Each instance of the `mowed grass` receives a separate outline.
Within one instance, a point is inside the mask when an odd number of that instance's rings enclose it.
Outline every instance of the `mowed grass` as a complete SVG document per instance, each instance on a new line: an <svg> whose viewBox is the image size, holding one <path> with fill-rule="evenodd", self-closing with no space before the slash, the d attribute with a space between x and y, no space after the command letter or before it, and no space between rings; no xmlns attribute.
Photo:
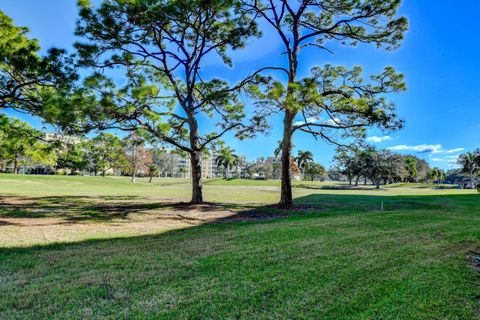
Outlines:
<svg viewBox="0 0 480 320"><path fill-rule="evenodd" d="M245 211L278 213L283 218L268 220L211 224L210 220L168 226L160 230L137 228L138 224L155 225L163 223L162 217L173 209L177 217L183 215L182 208L171 209L171 201L188 201L190 186L186 180L159 180L150 185L144 180L132 185L126 178L60 177L37 177L0 175L0 193L5 196L0 211L0 233L8 228L24 228L6 223L46 224L31 229L56 230L58 224L70 231L81 229L81 236L69 238L67 233L52 243L32 235L33 242L16 240L0 242L0 319L318 319L480 319L480 279L469 251L480 251L480 196L473 191L437 189L431 186L392 186L378 191L368 186L358 190L329 190L329 183L297 184L295 195L299 211L280 212L266 205L278 200L278 181L210 181L205 183L205 200L220 202L219 207L239 215ZM126 230L133 225L134 232L115 233L107 230L118 226ZM196 219L211 212L196 212ZM378 210L383 200L385 211Z"/></svg>

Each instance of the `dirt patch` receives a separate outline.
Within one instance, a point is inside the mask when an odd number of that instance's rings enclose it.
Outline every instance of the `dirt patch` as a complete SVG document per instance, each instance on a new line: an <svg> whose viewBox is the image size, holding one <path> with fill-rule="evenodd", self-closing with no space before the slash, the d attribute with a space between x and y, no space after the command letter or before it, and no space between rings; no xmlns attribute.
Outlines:
<svg viewBox="0 0 480 320"><path fill-rule="evenodd" d="M94 238L105 238L119 236L128 236L150 234L212 223L226 223L231 222L268 220L283 216L283 214L242 207L227 208L221 205L210 203L195 205L189 203L163 202L153 198L140 198L130 199L117 198L52 197L26 198L22 197L1 197L0 202L0 247L24 246L57 242L71 242Z"/></svg>

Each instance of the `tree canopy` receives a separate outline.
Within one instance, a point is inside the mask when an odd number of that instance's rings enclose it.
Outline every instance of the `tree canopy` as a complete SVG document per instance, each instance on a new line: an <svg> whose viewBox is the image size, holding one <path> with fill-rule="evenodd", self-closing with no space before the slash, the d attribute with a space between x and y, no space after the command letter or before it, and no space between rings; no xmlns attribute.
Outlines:
<svg viewBox="0 0 480 320"><path fill-rule="evenodd" d="M269 107L274 106L284 113L282 148L282 184L280 206L289 207L293 205L291 184L289 171L291 159L292 139L295 131L302 131L336 144L339 130L342 138L355 137L361 138L365 133L364 128L375 125L383 129L395 129L401 126L394 112L394 105L386 100L384 94L405 90L402 76L391 67L387 67L382 74L370 77L370 84L365 84L362 78L360 66L350 70L344 67L325 66L313 67L311 75L302 79L298 77L300 51L307 47L315 47L325 52L332 52L328 45L333 42L354 46L360 43L368 43L390 50L398 47L407 28L407 20L403 17L397 17L397 11L400 5L400 0L330 1L300 0L295 1L242 0L245 8L259 16L276 31L287 58L283 66L278 66L286 75L289 81L271 80L256 96L261 106ZM301 124L295 124L299 115L303 119Z"/></svg>
<svg viewBox="0 0 480 320"><path fill-rule="evenodd" d="M265 118L258 114L248 119L239 95L244 87L255 82L257 78L253 75L233 85L220 78L205 75L205 60L217 57L228 67L232 63L227 50L243 47L249 37L258 35L257 25L250 13L244 10L237 1L176 0L172 1L129 1L114 0L102 2L96 9L86 1L80 1L80 17L76 33L86 40L76 45L82 65L98 70L119 67L125 78L126 85L119 88L104 74L96 73L86 81L88 101L94 102L86 111L90 120L101 128L117 127L126 130L143 130L157 139L170 144L190 155L192 170L192 203L203 202L200 164L202 153L211 143L232 131L239 138L248 137L266 128ZM216 124L214 130L208 131L199 124L199 115L211 117Z"/></svg>
<svg viewBox="0 0 480 320"><path fill-rule="evenodd" d="M28 28L15 26L12 19L0 11L0 110L8 108L41 116L53 121L55 115L50 112L56 106L51 102L58 101L59 97L70 92L72 84L78 77L72 63L72 59L64 50L51 48L45 57L39 54L40 46L37 40L28 38Z"/></svg>

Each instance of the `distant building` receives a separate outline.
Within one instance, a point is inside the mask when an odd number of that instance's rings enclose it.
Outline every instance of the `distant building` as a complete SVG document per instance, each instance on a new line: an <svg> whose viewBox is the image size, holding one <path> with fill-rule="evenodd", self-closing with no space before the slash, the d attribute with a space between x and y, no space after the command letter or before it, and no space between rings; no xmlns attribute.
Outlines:
<svg viewBox="0 0 480 320"><path fill-rule="evenodd" d="M81 143L83 140L81 137L68 135L63 135L54 133L44 132L42 135L42 140L49 142L58 141L63 143L72 144L76 145L77 144Z"/></svg>
<svg viewBox="0 0 480 320"><path fill-rule="evenodd" d="M169 152L162 157L162 164L160 165L161 177L186 178L191 178L191 170L190 155L183 155L173 152ZM224 168L219 168L216 163L216 159L218 158L218 154L215 153L211 155L204 155L201 160L201 174L203 179L212 179L222 177L224 176ZM246 157L241 155L238 159L238 165L229 168L228 175L232 177L240 177L246 165Z"/></svg>

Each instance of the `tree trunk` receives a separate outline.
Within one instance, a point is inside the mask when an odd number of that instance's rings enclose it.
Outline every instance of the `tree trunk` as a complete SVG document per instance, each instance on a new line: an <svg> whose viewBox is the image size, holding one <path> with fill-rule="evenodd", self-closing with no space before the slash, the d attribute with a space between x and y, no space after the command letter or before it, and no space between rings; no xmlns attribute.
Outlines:
<svg viewBox="0 0 480 320"><path fill-rule="evenodd" d="M14 166L13 171L15 175L18 173L18 160L16 157L14 160Z"/></svg>
<svg viewBox="0 0 480 320"><path fill-rule="evenodd" d="M191 154L191 161L192 183L192 198L191 203L195 204L199 204L203 203L203 194L202 190L201 171L202 173L201 164L201 151L196 151Z"/></svg>
<svg viewBox="0 0 480 320"><path fill-rule="evenodd" d="M281 161L282 163L281 190L281 199L279 205L282 208L289 208L293 207L293 198L290 172L291 162L292 140L294 131L293 124L298 110L295 105L290 105L288 103L284 105L285 111L283 126L282 151ZM294 40L292 46L292 51L288 54L289 66L288 79L287 100L293 100L294 92L290 85L296 83L298 64L298 56L300 47L299 36L299 27L296 21L294 24L293 36Z"/></svg>
<svg viewBox="0 0 480 320"><path fill-rule="evenodd" d="M191 152L190 153L191 164L192 186L192 195L191 204L199 204L203 203L202 178L202 169L201 165L202 153L199 136L198 127L198 123L195 117L194 112L188 112L187 114L190 131L189 136Z"/></svg>
<svg viewBox="0 0 480 320"><path fill-rule="evenodd" d="M153 175L150 175L149 182L150 183L152 183Z"/></svg>
<svg viewBox="0 0 480 320"><path fill-rule="evenodd" d="M359 186L358 185L360 177L357 177L355 182L355 186Z"/></svg>
<svg viewBox="0 0 480 320"><path fill-rule="evenodd" d="M133 170L132 175L131 182L134 183L136 182L136 178L137 162L137 147L135 142L133 142L132 157L132 168Z"/></svg>
<svg viewBox="0 0 480 320"><path fill-rule="evenodd" d="M282 154L281 159L282 165L281 188L281 199L279 205L282 208L291 208L293 205L293 196L292 192L290 171L291 163L292 136L293 132L293 121L295 117L295 113L290 111L291 110L285 109L284 128L282 144Z"/></svg>

